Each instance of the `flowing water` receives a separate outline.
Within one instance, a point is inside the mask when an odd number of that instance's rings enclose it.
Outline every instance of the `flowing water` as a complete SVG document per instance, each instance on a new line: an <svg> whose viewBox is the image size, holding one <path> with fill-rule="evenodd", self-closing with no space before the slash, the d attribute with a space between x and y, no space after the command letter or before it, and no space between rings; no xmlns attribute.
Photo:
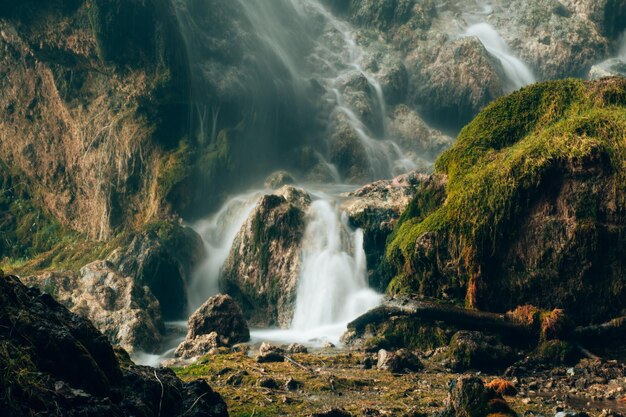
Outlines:
<svg viewBox="0 0 626 417"><path fill-rule="evenodd" d="M254 192L234 197L229 200L218 213L206 220L200 222L193 226L196 231L203 239L207 255L206 260L194 274L188 286L187 291L189 314L193 313L200 306L210 297L219 293L219 283L220 271L228 256L234 241L243 224L254 209L262 194L261 192Z"/></svg>
<svg viewBox="0 0 626 417"><path fill-rule="evenodd" d="M499 61L506 76L509 84L507 89L511 91L516 90L522 87L535 82L535 78L528 66L511 53L506 43L494 28L490 24L482 22L471 26L466 30L464 36L476 36L485 47L487 51Z"/></svg>

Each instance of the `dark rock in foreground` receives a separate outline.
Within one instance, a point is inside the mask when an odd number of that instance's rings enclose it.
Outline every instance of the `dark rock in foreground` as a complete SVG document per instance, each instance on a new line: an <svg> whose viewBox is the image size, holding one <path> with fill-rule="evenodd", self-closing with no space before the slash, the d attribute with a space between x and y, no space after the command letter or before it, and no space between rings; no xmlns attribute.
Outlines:
<svg viewBox="0 0 626 417"><path fill-rule="evenodd" d="M449 394L446 404L446 408L441 412L435 415L442 417L483 417L497 412L498 416L516 415L508 406L505 400L497 394L491 389L486 387L481 379L476 377L466 375L458 378L457 380L450 383Z"/></svg>
<svg viewBox="0 0 626 417"><path fill-rule="evenodd" d="M14 276L0 276L0 365L4 375L0 380L0 416L37 416L142 416L228 416L225 403L204 381L182 382L169 369L156 369L134 365L123 350L116 354L104 335L97 331L90 322L70 312L47 295L26 287Z"/></svg>

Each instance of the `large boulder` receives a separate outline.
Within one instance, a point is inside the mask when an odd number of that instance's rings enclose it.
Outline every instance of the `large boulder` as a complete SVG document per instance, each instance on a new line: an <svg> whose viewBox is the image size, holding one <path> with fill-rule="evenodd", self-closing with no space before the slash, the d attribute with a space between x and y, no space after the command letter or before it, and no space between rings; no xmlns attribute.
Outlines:
<svg viewBox="0 0 626 417"><path fill-rule="evenodd" d="M160 312L159 303L148 287L137 284L133 278L121 275L109 261L97 261L83 267L78 274L73 272L47 272L40 275L24 278L26 283L37 287L49 294L73 312L89 320L114 344L118 344L131 353L137 350L152 352L158 349L165 329Z"/></svg>
<svg viewBox="0 0 626 417"><path fill-rule="evenodd" d="M461 38L450 41L446 35L431 34L428 39L408 54L406 60L410 83L409 101L412 107L417 109L427 120L448 128L459 128L465 124L487 104L504 94L504 77L500 63L489 53L477 38Z"/></svg>
<svg viewBox="0 0 626 417"><path fill-rule="evenodd" d="M4 374L0 381L0 414L9 416L36 415L61 415L70 417L88 415L95 417L137 415L148 417L167 416L207 416L224 417L228 415L225 402L204 381L182 382L169 369L156 369L134 365L123 350L116 353L103 334L97 331L89 321L72 313L53 300L51 296L26 287L15 277L0 276L0 365Z"/></svg>
<svg viewBox="0 0 626 417"><path fill-rule="evenodd" d="M240 307L230 296L220 294L210 298L199 308L191 315L188 321L188 330L187 339L193 339L202 335L208 335L214 332L220 336L224 345L231 346L238 343L246 342L250 340L250 332L247 324Z"/></svg>
<svg viewBox="0 0 626 417"><path fill-rule="evenodd" d="M626 191L621 176L624 161L623 138L626 126L621 116L626 109L626 78L611 78L593 82L569 80L542 83L521 90L492 104L462 131L455 145L438 159L435 171L448 177L445 196L426 216L421 212L406 212L386 250L386 258L396 273L389 290L395 293L404 292L440 297L452 286L460 289L455 298L477 308L494 311L508 311L520 305L531 304L546 310L562 308L578 323L599 322L620 315L626 307L626 287L622 271L626 266L619 250L625 243L626 216L621 208Z"/></svg>
<svg viewBox="0 0 626 417"><path fill-rule="evenodd" d="M165 320L179 320L186 317L187 297L186 288L196 267L204 260L206 254L202 238L192 229L173 221L162 221L145 225L143 230L133 236L129 244L117 249L110 254L108 259L123 275L131 277L138 284L148 286L153 294L159 301L162 315Z"/></svg>
<svg viewBox="0 0 626 417"><path fill-rule="evenodd" d="M268 326L273 325L286 326L290 324L296 292L296 287L301 259L301 243L305 228L305 214L311 200L308 194L301 190L288 186L278 189L274 194L263 196L245 223L235 239L230 254L224 265L220 285L224 292L230 294L241 306L247 319L255 326Z"/></svg>

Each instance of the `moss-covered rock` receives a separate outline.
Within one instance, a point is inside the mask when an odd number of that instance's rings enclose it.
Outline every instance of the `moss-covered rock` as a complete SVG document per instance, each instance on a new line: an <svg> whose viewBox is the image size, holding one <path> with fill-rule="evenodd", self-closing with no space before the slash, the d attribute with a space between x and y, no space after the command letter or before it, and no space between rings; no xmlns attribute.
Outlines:
<svg viewBox="0 0 626 417"><path fill-rule="evenodd" d="M471 369L482 371L490 372L502 370L511 365L517 358L515 351L510 347L505 345L495 336L473 331L459 331L452 337L447 354L451 367L458 372L464 372Z"/></svg>
<svg viewBox="0 0 626 417"><path fill-rule="evenodd" d="M342 336L342 341L349 346L361 348L370 352L376 352L380 349L394 350L402 348L425 351L448 345L455 331L454 327L426 320L420 320L413 318L396 317L379 323L370 323L362 329L349 328L347 332Z"/></svg>
<svg viewBox="0 0 626 417"><path fill-rule="evenodd" d="M623 231L626 220L623 209L625 186L623 176L626 127L626 78L613 78L590 83L576 80L549 82L526 88L490 105L462 131L455 146L440 157L436 164L436 172L448 176L445 202L424 217L408 213L399 224L386 250L386 258L397 274L389 289L393 292L409 292L440 296L447 287L462 288L467 303L471 306L494 310L506 310L529 302L544 309L563 308L577 320L584 321L610 317L623 310L626 290L621 272L625 264L618 250L625 244Z"/></svg>

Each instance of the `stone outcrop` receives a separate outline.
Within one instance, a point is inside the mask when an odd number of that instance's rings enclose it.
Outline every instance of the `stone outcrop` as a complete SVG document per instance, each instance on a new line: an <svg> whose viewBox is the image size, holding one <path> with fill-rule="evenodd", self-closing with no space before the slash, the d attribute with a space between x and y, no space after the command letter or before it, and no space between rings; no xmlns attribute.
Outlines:
<svg viewBox="0 0 626 417"><path fill-rule="evenodd" d="M202 240L194 231L173 221L162 221L146 225L142 231L132 234L104 260L91 262L76 272L69 270L54 271L28 276L25 280L29 285L33 285L48 293L72 311L91 320L109 339L111 343L120 345L130 352L138 350L152 352L159 347L165 329L163 321L184 318L187 296L185 290L193 269L204 258L205 252Z"/></svg>
<svg viewBox="0 0 626 417"><path fill-rule="evenodd" d="M291 320L292 307L295 296L301 253L301 242L305 228L305 214L310 202L310 197L304 191L287 186L277 190L274 194L263 196L235 239L229 256L224 266L220 285L224 292L229 294L239 303L250 323L255 326L266 326L271 325L288 326Z"/></svg>
<svg viewBox="0 0 626 417"><path fill-rule="evenodd" d="M161 313L165 320L179 320L186 317L187 298L186 289L193 272L205 258L206 254L202 239L196 232L173 221L162 221L146 225L142 230L134 235L129 243L113 251L107 258L123 275L130 277L136 282L149 287L155 297L159 300Z"/></svg>
<svg viewBox="0 0 626 417"><path fill-rule="evenodd" d="M113 344L118 344L131 353L137 350L152 352L159 348L164 327L158 302L148 287L139 284L133 278L121 275L109 261L96 261L82 268L79 273L69 272L50 272L25 278L25 282L38 287L55 298L59 302L68 307L72 312L90 320Z"/></svg>
<svg viewBox="0 0 626 417"><path fill-rule="evenodd" d="M207 416L224 417L228 415L226 405L218 394L212 391L205 381L182 382L169 369L156 369L134 365L123 350L115 352L105 337L86 320L70 312L53 300L51 296L26 287L15 277L0 276L0 354L0 366L3 370L3 376L0 380L0 415L20 416L33 414L73 416L88 415L97 417L135 415L154 417L165 415L176 417L189 416Z"/></svg>

